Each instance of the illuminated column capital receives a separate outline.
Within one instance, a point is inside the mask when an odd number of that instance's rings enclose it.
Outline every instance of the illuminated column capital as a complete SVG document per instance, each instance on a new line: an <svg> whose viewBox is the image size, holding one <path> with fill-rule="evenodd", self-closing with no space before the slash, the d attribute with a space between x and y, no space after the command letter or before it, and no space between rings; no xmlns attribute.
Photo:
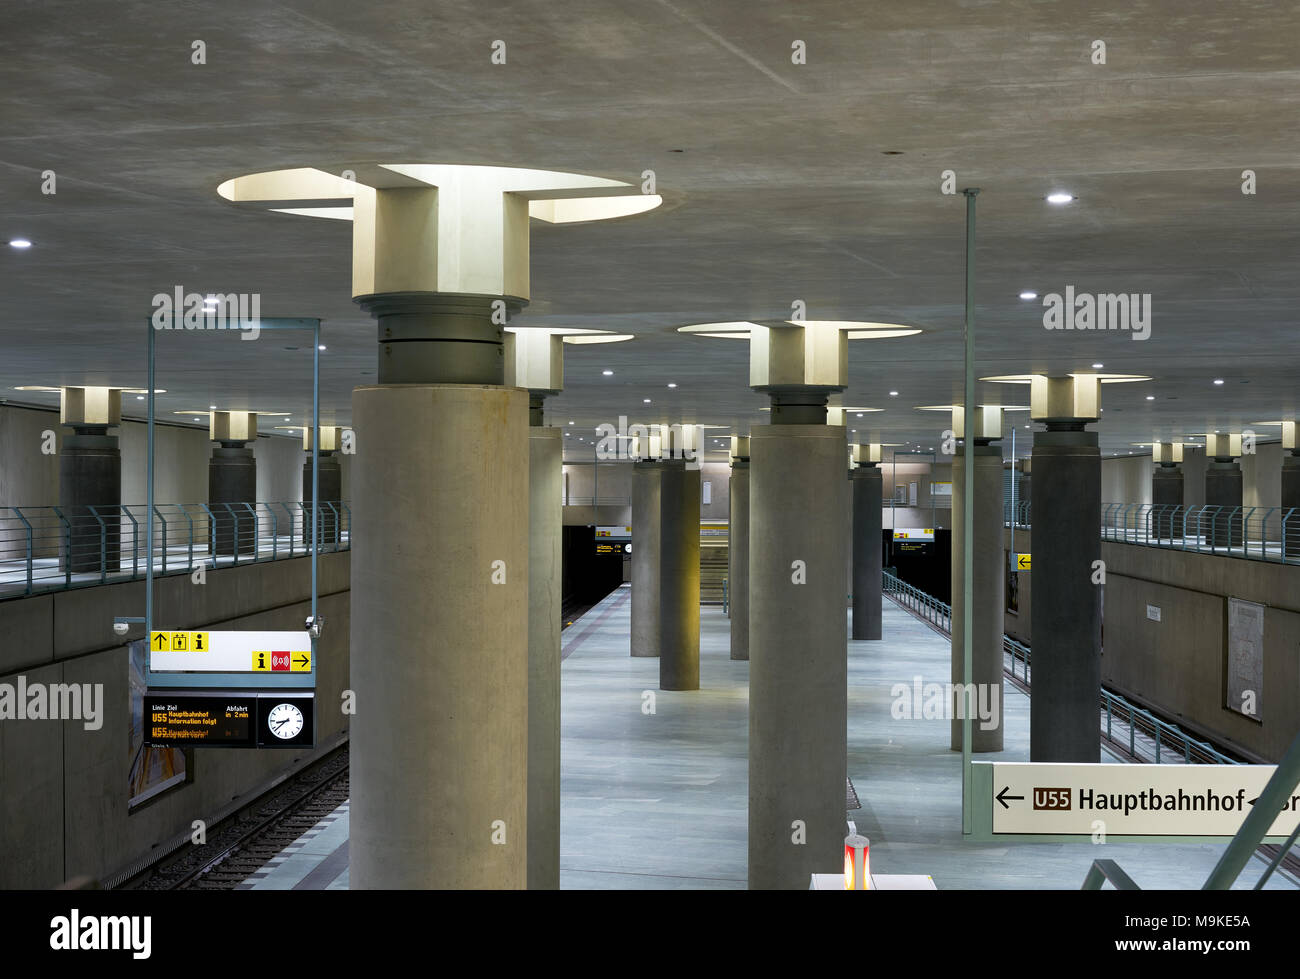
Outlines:
<svg viewBox="0 0 1300 979"><path fill-rule="evenodd" d="M1153 462L1162 466L1173 466L1183 462L1183 446L1181 442L1154 442L1152 446Z"/></svg>
<svg viewBox="0 0 1300 979"><path fill-rule="evenodd" d="M851 445L852 461L857 467L867 467L874 466L881 462L882 456L882 445L878 443L863 443Z"/></svg>
<svg viewBox="0 0 1300 979"><path fill-rule="evenodd" d="M979 405L974 413L973 436L977 443L988 443L1002 439L1003 413L1001 406L991 405ZM954 405L952 409L952 429L955 438L965 439L965 411L963 405Z"/></svg>
<svg viewBox="0 0 1300 979"><path fill-rule="evenodd" d="M1097 421L1100 413L1100 380L1096 375L1086 374L1064 376L1033 375L1031 379L1031 416L1034 421L1044 422L1050 426L1061 424L1084 424Z"/></svg>
<svg viewBox="0 0 1300 979"><path fill-rule="evenodd" d="M225 443L247 443L257 439L257 413L252 411L237 411L215 410L210 413L210 440Z"/></svg>
<svg viewBox="0 0 1300 979"><path fill-rule="evenodd" d="M121 389L104 387L74 387L61 387L60 404L61 423L73 427L97 427L105 428L121 425Z"/></svg>
<svg viewBox="0 0 1300 979"><path fill-rule="evenodd" d="M1242 436L1238 433L1208 433L1206 437L1206 457L1227 462L1242 455Z"/></svg>
<svg viewBox="0 0 1300 979"><path fill-rule="evenodd" d="M340 446L342 433L346 426L320 426L320 454L324 455L338 450ZM309 426L303 429L303 449L309 453L312 449L312 436L313 428Z"/></svg>
<svg viewBox="0 0 1300 979"><path fill-rule="evenodd" d="M227 180L217 192L231 202L265 206L286 213L353 221L353 298L393 293L429 293L529 297L529 225L531 217L556 224L599 220L639 213L657 207L663 199L626 182L580 174L509 167L424 164L353 164L342 170L354 179L310 167L255 173Z"/></svg>

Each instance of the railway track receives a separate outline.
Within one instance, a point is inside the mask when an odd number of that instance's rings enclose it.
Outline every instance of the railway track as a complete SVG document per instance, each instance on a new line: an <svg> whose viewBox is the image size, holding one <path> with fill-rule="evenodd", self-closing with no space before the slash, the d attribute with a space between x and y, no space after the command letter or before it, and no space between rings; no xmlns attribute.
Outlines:
<svg viewBox="0 0 1300 979"><path fill-rule="evenodd" d="M232 890L349 798L349 751L345 744L227 818L207 829L207 842L190 846L166 857L119 886L124 889L157 890Z"/></svg>

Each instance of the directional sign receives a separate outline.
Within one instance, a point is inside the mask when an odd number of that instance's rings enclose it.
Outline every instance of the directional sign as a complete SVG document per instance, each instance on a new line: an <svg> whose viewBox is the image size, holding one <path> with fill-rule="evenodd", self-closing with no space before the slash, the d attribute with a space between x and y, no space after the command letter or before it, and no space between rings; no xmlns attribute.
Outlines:
<svg viewBox="0 0 1300 979"><path fill-rule="evenodd" d="M931 542L935 540L935 532L933 528L926 528L914 529L903 529L893 531L893 541L924 541Z"/></svg>
<svg viewBox="0 0 1300 979"><path fill-rule="evenodd" d="M1020 571L1031 571L1031 553L1019 553L1015 555L1015 570Z"/></svg>
<svg viewBox="0 0 1300 979"><path fill-rule="evenodd" d="M152 632L150 639L150 670L159 673L243 673L266 672L311 672L311 639L305 632L215 631L211 632Z"/></svg>
<svg viewBox="0 0 1300 979"><path fill-rule="evenodd" d="M150 652L208 652L210 632L155 631L150 633Z"/></svg>
<svg viewBox="0 0 1300 979"><path fill-rule="evenodd" d="M1276 767L1265 765L1195 765L991 763L993 778L991 805L993 834L1089 836L1101 828L1109 836L1234 836ZM1295 826L1300 808L1300 793L1296 793L1274 821L1268 835L1287 836Z"/></svg>

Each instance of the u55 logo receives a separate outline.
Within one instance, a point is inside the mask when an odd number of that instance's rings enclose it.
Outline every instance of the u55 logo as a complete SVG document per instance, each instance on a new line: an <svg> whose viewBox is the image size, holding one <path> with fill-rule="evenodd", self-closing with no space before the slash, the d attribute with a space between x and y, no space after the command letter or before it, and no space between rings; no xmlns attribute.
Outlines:
<svg viewBox="0 0 1300 979"><path fill-rule="evenodd" d="M1033 810L1071 810L1071 788L1035 787L1033 791Z"/></svg>

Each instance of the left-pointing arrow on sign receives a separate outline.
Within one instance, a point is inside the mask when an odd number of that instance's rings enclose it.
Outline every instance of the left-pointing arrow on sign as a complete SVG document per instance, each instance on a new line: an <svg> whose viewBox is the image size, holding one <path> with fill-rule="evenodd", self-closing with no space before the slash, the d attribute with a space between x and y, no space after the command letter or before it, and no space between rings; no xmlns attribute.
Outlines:
<svg viewBox="0 0 1300 979"><path fill-rule="evenodd" d="M1007 800L1019 800L1023 802L1024 796L1016 795L1013 796L1005 794L1009 791L1009 785L1000 791L995 798L1002 805L1004 809L1010 809Z"/></svg>

